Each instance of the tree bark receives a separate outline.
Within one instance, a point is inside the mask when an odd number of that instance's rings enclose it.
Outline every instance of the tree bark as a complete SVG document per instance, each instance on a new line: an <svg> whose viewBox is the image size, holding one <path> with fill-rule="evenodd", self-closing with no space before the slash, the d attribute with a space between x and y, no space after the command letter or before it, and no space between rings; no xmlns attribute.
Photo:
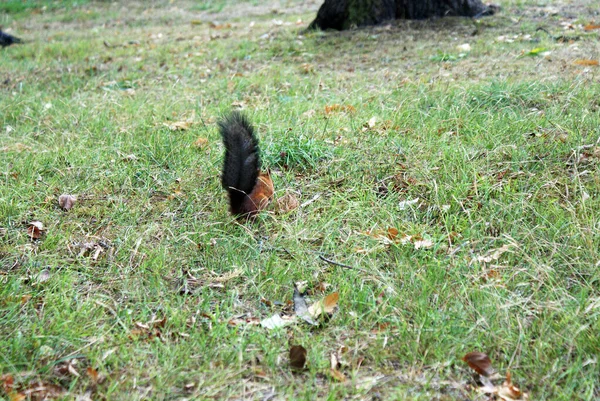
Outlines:
<svg viewBox="0 0 600 401"><path fill-rule="evenodd" d="M331 29L342 30L357 26L376 25L394 19L422 19L434 17L453 16L462 16L473 17L493 14L494 9L485 5L479 0L325 0L320 8L314 21L309 25L309 29Z"/></svg>

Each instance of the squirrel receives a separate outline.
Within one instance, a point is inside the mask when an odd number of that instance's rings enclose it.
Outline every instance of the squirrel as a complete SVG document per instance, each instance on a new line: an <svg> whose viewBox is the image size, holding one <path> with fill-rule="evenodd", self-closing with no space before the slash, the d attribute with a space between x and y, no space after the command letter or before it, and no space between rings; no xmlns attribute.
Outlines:
<svg viewBox="0 0 600 401"><path fill-rule="evenodd" d="M223 187L227 190L229 199L231 213L239 217L252 217L262 210L267 207L274 193L273 183L268 171L262 173L258 140L253 127L245 115L237 111L233 111L218 122L219 129L225 148L224 161L221 180Z"/></svg>

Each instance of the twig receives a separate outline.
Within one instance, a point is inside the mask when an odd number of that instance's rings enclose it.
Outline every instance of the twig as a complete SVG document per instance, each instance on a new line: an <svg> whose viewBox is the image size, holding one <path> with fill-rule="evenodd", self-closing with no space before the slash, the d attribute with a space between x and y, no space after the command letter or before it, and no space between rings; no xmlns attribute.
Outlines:
<svg viewBox="0 0 600 401"><path fill-rule="evenodd" d="M353 270L354 268L354 267L344 264L328 259L321 255L319 255L319 258L324 261L330 264L344 268ZM358 269L361 270L363 269Z"/></svg>

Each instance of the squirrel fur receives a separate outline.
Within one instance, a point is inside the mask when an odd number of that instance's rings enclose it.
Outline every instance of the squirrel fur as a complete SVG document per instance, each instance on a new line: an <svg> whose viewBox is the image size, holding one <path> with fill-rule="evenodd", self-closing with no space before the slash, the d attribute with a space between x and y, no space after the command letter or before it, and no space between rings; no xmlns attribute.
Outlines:
<svg viewBox="0 0 600 401"><path fill-rule="evenodd" d="M245 115L237 111L233 111L218 122L219 129L225 148L225 153L222 174L222 186L227 190L229 199L231 214L242 217L252 217L267 206L274 193L273 183L268 172L262 172L258 140L253 127Z"/></svg>

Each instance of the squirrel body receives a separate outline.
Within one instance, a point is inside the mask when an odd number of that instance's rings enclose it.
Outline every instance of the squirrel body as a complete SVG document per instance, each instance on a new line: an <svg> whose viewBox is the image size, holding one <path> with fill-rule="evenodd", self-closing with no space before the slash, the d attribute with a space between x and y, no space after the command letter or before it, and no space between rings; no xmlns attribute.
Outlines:
<svg viewBox="0 0 600 401"><path fill-rule="evenodd" d="M244 217L254 216L268 205L274 193L273 183L268 172L262 172L258 140L253 127L245 115L237 111L233 111L218 122L219 128L225 148L224 164L221 178L223 187L227 190L229 199L231 213L237 216Z"/></svg>

